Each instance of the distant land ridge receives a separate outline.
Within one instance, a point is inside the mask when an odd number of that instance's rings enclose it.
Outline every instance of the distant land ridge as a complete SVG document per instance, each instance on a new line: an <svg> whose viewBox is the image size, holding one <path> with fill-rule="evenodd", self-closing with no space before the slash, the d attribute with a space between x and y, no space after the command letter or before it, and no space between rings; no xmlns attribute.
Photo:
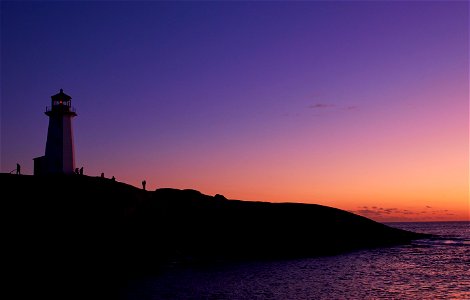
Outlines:
<svg viewBox="0 0 470 300"><path fill-rule="evenodd" d="M44 276L43 270L47 269L54 275L87 272L89 278L119 278L133 274L145 274L158 271L163 265L259 259L280 259L332 255L359 249L408 243L412 240L425 237L421 234L400 230L342 210L314 204L256 202L249 201L227 200L222 195L208 196L194 190L182 190L166 188L148 191L104 178L77 175L61 176L37 176L0 174L3 196L3 211L7 221L6 246L12 273L21 277L26 270L33 276Z"/></svg>

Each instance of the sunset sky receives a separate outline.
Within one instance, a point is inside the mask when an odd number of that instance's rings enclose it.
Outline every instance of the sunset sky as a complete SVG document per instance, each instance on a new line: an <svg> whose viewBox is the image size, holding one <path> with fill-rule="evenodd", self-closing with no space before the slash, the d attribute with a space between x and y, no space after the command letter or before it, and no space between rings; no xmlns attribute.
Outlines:
<svg viewBox="0 0 470 300"><path fill-rule="evenodd" d="M208 195L222 194L231 199L315 203L352 211L378 221L469 220L469 3L465 1L430 1L222 2L9 2L1 1L1 172L9 172L20 162L23 173L32 174L34 157L44 155L48 118L43 111L61 87L70 96L79 116L73 120L77 166L91 176L104 175L139 187L144 178L148 189L165 187L197 189Z"/></svg>

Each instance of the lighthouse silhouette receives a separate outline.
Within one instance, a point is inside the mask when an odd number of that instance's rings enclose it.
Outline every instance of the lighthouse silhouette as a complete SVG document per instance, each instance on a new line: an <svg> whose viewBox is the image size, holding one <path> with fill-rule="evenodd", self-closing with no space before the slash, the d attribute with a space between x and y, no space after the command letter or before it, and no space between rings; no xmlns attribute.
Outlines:
<svg viewBox="0 0 470 300"><path fill-rule="evenodd" d="M40 157L34 158L34 175L55 174L73 174L75 169L74 148L72 126L72 118L77 116L75 109L71 105L72 96L65 94L61 88L58 94L51 96L51 106L47 106L45 113L49 118L49 121L45 155Z"/></svg>

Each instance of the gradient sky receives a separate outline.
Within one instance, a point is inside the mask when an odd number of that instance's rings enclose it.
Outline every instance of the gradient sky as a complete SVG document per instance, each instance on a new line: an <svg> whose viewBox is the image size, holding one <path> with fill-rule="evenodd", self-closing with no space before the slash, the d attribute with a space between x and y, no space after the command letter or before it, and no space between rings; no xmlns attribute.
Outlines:
<svg viewBox="0 0 470 300"><path fill-rule="evenodd" d="M73 120L77 167L83 166L85 174L95 176L101 174L137 186L146 178L148 189L167 187L196 189L206 194L220 193L231 199L316 203L352 211L379 221L469 220L469 3L444 1L296 2L9 2L1 1L1 172L10 172L19 161L25 173L32 174L33 158L44 154L48 119L43 113L52 96L62 88L70 96L79 116Z"/></svg>

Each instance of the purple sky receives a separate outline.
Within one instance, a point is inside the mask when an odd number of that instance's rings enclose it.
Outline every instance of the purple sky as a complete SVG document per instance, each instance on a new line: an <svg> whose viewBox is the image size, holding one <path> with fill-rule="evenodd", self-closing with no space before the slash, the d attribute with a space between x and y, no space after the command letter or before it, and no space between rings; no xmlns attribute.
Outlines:
<svg viewBox="0 0 470 300"><path fill-rule="evenodd" d="M232 198L246 197L276 202L275 192L292 201L323 201L342 198L326 190L318 194L305 192L319 178L318 185L325 186L334 181L336 186L348 185L345 171L359 166L369 170L363 180L377 172L388 172L389 166L405 161L420 151L447 143L450 147L429 155L422 165L441 159L442 155L460 157L452 176L468 180L468 166L463 166L461 161L468 161L468 2L431 1L357 2L2 2L1 7L1 172L10 172L19 161L25 173L32 173L32 158L44 154L48 119L43 113L51 98L61 87L70 96L79 116L74 121L77 166L84 166L86 174L115 176L120 180L136 185L145 177L150 189L164 186L199 189L207 193L221 192ZM394 156L398 160L385 163L379 171L377 162ZM380 154L375 161L370 156L375 148ZM260 191L272 188L273 194L257 191L258 183ZM359 199L373 196L353 193ZM406 166L393 172L406 172Z"/></svg>

